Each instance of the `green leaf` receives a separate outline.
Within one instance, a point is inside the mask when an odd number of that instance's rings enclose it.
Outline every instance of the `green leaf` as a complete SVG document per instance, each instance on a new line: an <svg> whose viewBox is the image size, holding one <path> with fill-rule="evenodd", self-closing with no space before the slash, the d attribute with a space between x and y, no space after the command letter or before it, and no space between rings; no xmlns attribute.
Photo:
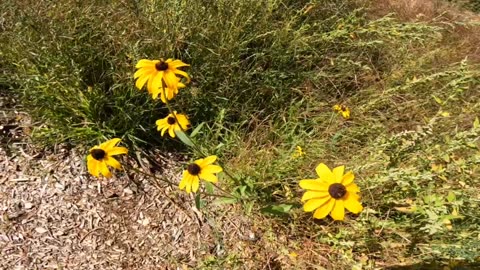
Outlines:
<svg viewBox="0 0 480 270"><path fill-rule="evenodd" d="M451 191L450 191L447 196L447 200L448 202L452 202L455 201L456 197L454 193Z"/></svg>
<svg viewBox="0 0 480 270"><path fill-rule="evenodd" d="M218 205L228 204L232 204L237 203L237 199L228 197L226 197L224 198L218 199L214 201L213 200L213 204Z"/></svg>
<svg viewBox="0 0 480 270"><path fill-rule="evenodd" d="M191 147L195 146L194 145L190 138L182 131L180 130L175 130L175 133L180 140L185 144Z"/></svg>
<svg viewBox="0 0 480 270"><path fill-rule="evenodd" d="M197 193L195 196L195 204L197 209L201 209L204 205L203 201L201 200L200 193Z"/></svg>
<svg viewBox="0 0 480 270"><path fill-rule="evenodd" d="M207 181L203 182L205 183L205 188L207 193L209 194L213 194L214 192L214 188L213 184Z"/></svg>
<svg viewBox="0 0 480 270"><path fill-rule="evenodd" d="M192 132L190 136L190 138L191 138L195 137L202 128L204 126L205 122L203 122L197 126Z"/></svg>
<svg viewBox="0 0 480 270"><path fill-rule="evenodd" d="M480 121L478 117L476 117L473 124L474 129L476 129L480 127Z"/></svg>
<svg viewBox="0 0 480 270"><path fill-rule="evenodd" d="M281 204L277 205L272 205L262 208L261 211L262 213L266 214L281 215L279 216L286 215L287 215L293 206L292 204Z"/></svg>

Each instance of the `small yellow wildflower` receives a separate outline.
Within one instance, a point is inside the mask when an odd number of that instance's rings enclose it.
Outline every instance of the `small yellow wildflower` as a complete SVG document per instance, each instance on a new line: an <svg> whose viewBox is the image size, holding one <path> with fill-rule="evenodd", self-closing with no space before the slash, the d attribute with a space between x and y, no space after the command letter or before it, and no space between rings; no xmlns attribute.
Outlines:
<svg viewBox="0 0 480 270"><path fill-rule="evenodd" d="M305 153L301 147L300 146L296 146L296 150L295 151L292 155L292 158L295 158L293 159L301 157L305 155Z"/></svg>
<svg viewBox="0 0 480 270"><path fill-rule="evenodd" d="M186 78L188 83L190 79L187 73L177 68L188 66L190 66L180 60L167 59L165 62L163 59L155 60L141 59L136 65L137 70L134 75L134 79L136 79L136 87L141 90L146 83L147 85L147 90L155 100L163 90L167 99L173 98L174 95L178 93L178 89L186 86L178 81L180 81L176 74ZM165 102L164 99L161 100Z"/></svg>
<svg viewBox="0 0 480 270"><path fill-rule="evenodd" d="M100 173L109 179L112 175L107 166L107 165L119 170L122 168L120 163L115 159L111 156L122 154L128 154L128 149L124 147L115 147L120 142L120 138L115 138L103 143L90 149L87 158L87 166L89 173L96 177L100 177Z"/></svg>
<svg viewBox="0 0 480 270"><path fill-rule="evenodd" d="M221 167L217 165L211 165L217 160L217 156L213 155L205 158L197 160L192 163L188 165L187 170L184 170L182 179L179 184L179 188L186 191L187 193L194 192L198 191L199 187L200 179L215 183L219 180L215 174L224 171Z"/></svg>
<svg viewBox="0 0 480 270"><path fill-rule="evenodd" d="M171 113L166 117L162 119L156 120L157 130L161 131L161 136L164 136L165 132L168 130L169 135L173 138L175 138L175 131L178 130L186 130L190 125L190 123L186 115L182 114L178 114L175 110L172 115L172 113Z"/></svg>
<svg viewBox="0 0 480 270"><path fill-rule="evenodd" d="M321 163L315 168L320 179L309 179L301 180L299 184L301 188L306 189L301 201L306 201L303 207L304 211L309 212L315 211L313 217L317 219L323 219L329 214L335 220L344 220L345 208L356 215L364 209L359 201L360 197L358 194L359 190L357 185L353 183L354 175L351 171L344 174L344 166L335 167L332 172L325 164Z"/></svg>
<svg viewBox="0 0 480 270"><path fill-rule="evenodd" d="M344 119L349 119L350 117L350 110L347 106L343 105L338 105L338 104L333 106L333 110L342 115Z"/></svg>

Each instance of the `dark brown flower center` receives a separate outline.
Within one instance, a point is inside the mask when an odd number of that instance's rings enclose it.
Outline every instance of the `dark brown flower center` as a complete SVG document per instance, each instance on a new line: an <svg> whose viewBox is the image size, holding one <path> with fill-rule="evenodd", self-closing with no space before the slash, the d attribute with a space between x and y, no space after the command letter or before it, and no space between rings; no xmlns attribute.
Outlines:
<svg viewBox="0 0 480 270"><path fill-rule="evenodd" d="M174 125L176 122L175 118L173 117L168 117L167 119L167 123L170 125Z"/></svg>
<svg viewBox="0 0 480 270"><path fill-rule="evenodd" d="M90 154L91 154L93 158L99 161L103 159L106 155L105 151L101 149L95 149L91 150Z"/></svg>
<svg viewBox="0 0 480 270"><path fill-rule="evenodd" d="M164 71L168 69L168 63L164 62L165 61L161 61L155 65L155 68L159 71Z"/></svg>
<svg viewBox="0 0 480 270"><path fill-rule="evenodd" d="M189 173L190 174L195 176L199 174L201 170L200 166L195 163L192 163L188 165L187 170Z"/></svg>
<svg viewBox="0 0 480 270"><path fill-rule="evenodd" d="M344 185L343 185L339 183L335 183L330 185L328 191L332 198L333 197L335 199L340 199L344 197L346 195L347 191Z"/></svg>
<svg viewBox="0 0 480 270"><path fill-rule="evenodd" d="M346 110L347 112L347 107L345 105L341 105L341 109L340 107L341 111L345 112Z"/></svg>

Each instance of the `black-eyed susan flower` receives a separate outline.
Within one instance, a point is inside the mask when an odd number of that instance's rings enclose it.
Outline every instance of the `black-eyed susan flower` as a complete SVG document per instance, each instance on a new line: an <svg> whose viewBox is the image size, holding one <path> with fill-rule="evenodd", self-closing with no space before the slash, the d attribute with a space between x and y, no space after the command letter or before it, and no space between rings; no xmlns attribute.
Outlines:
<svg viewBox="0 0 480 270"><path fill-rule="evenodd" d="M343 220L345 215L345 208L352 213L357 214L361 212L363 208L360 202L360 196L358 195L359 189L357 185L353 183L354 175L351 171L344 174L344 166L335 167L332 172L325 164L321 163L315 168L320 179L307 179L299 181L300 187L306 190L302 198L305 203L303 206L304 211L309 212L314 212L313 217L319 219L325 218L329 214L335 220Z"/></svg>
<svg viewBox="0 0 480 270"><path fill-rule="evenodd" d="M347 106L343 105L338 105L338 104L333 106L334 111L335 111L341 114L344 119L349 119L350 117L350 110Z"/></svg>
<svg viewBox="0 0 480 270"><path fill-rule="evenodd" d="M219 180L215 174L224 170L218 165L213 165L217 158L217 156L213 155L205 158L197 160L190 164L188 166L186 170L184 170L182 179L179 184L179 188L186 191L187 193L194 192L198 191L200 182L200 179L214 183L215 183Z"/></svg>
<svg viewBox="0 0 480 270"><path fill-rule="evenodd" d="M178 92L178 88L182 88L183 84L179 85L179 78L175 75L179 75L186 78L188 83L190 79L187 73L177 68L188 66L190 66L180 60L167 59L165 62L163 59L155 60L141 59L136 65L137 70L134 75L134 79L136 79L136 87L141 90L147 83L147 90L155 100L163 90L167 99L174 96Z"/></svg>
<svg viewBox="0 0 480 270"><path fill-rule="evenodd" d="M112 175L108 167L109 166L119 170L122 168L120 163L114 158L111 156L122 154L128 154L128 149L124 147L117 147L116 145L120 142L120 138L115 138L103 143L90 149L87 158L87 166L89 173L96 177L100 177L100 174L108 178L112 176Z"/></svg>
<svg viewBox="0 0 480 270"><path fill-rule="evenodd" d="M171 113L166 117L162 119L160 119L156 121L157 129L159 132L161 129L161 136L164 136L165 132L168 130L169 135L173 138L175 138L175 131L181 130L184 131L189 128L190 124L190 123L186 115L182 114L178 114L175 110L172 115L172 113Z"/></svg>

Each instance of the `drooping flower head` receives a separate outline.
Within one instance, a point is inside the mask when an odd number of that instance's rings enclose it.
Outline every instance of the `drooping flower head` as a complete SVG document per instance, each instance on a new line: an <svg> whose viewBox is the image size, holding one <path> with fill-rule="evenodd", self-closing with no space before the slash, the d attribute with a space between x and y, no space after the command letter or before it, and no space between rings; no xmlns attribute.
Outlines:
<svg viewBox="0 0 480 270"><path fill-rule="evenodd" d="M160 119L156 121L157 129L159 132L161 129L161 136L164 136L165 132L168 130L169 135L173 138L175 138L175 132L176 130L180 130L184 131L189 128L190 124L190 123L186 115L182 114L178 114L175 110L172 115L172 113L171 113L166 117L162 119Z"/></svg>
<svg viewBox="0 0 480 270"><path fill-rule="evenodd" d="M179 75L187 79L187 83L191 81L187 73L177 68L188 66L190 66L180 60L167 59L165 62L163 59L155 60L141 59L136 65L137 70L134 75L134 79L136 79L136 87L141 90L146 83L147 85L147 90L155 100L160 94L163 102L166 102L165 98L169 100L173 98L178 92L178 88L183 88L185 86L176 75Z"/></svg>
<svg viewBox="0 0 480 270"><path fill-rule="evenodd" d="M350 110L347 106L343 105L338 105L338 104L333 106L334 111L341 114L343 118L348 120L350 117Z"/></svg>
<svg viewBox="0 0 480 270"><path fill-rule="evenodd" d="M217 156L213 155L205 158L197 160L192 163L188 165L186 170L184 170L182 179L179 184L179 188L186 191L187 193L194 192L198 191L200 182L200 179L214 183L215 183L219 180L215 174L224 171L221 167L217 165L213 165L217 158Z"/></svg>
<svg viewBox="0 0 480 270"><path fill-rule="evenodd" d="M122 168L120 163L114 158L111 156L122 154L128 154L128 149L124 147L117 147L116 145L120 142L120 138L115 138L103 143L90 149L87 158L87 166L89 173L96 177L100 177L100 173L101 174L109 179L112 175L108 167L109 166L119 170Z"/></svg>
<svg viewBox="0 0 480 270"><path fill-rule="evenodd" d="M301 180L299 184L301 188L306 190L302 198L305 203L303 207L304 211L309 212L314 212L313 217L317 219L323 219L329 214L335 220L343 220L345 215L345 208L356 215L361 212L363 208L360 202L360 196L358 195L359 189L357 185L353 183L354 175L351 171L344 174L344 166L335 167L332 172L325 164L321 163L315 168L320 179L309 179Z"/></svg>

